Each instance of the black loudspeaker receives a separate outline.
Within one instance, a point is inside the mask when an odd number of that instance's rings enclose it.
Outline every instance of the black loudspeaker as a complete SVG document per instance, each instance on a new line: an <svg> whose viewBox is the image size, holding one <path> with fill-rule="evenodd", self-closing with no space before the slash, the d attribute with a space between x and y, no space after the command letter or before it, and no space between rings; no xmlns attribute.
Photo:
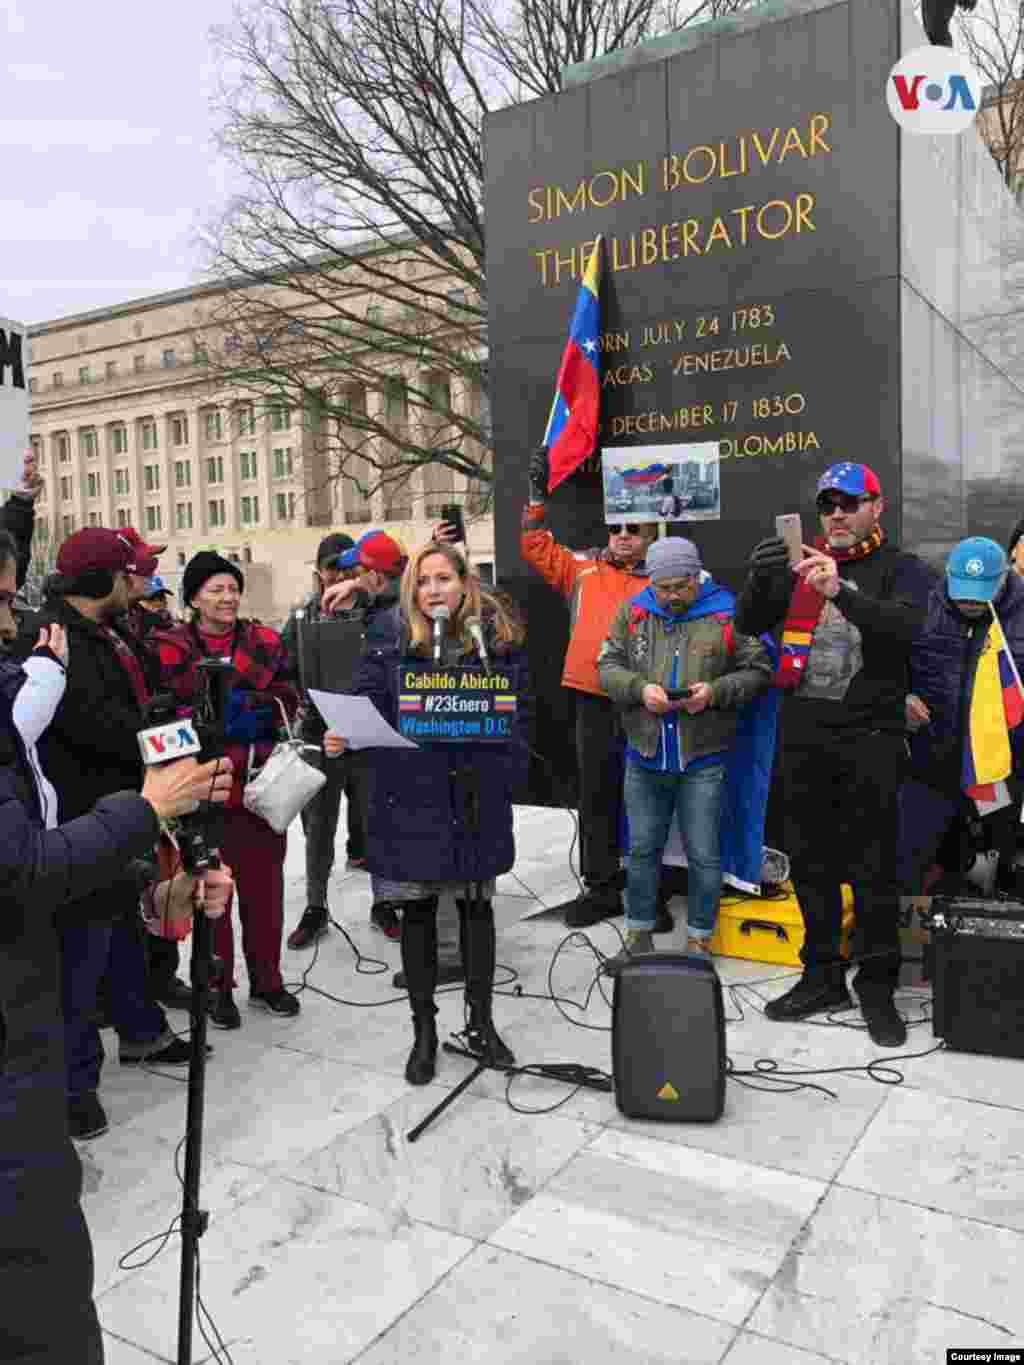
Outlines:
<svg viewBox="0 0 1024 1365"><path fill-rule="evenodd" d="M612 1013L612 1064L617 1109L629 1118L685 1122L711 1122L720 1118L724 1109L726 1070L725 1020L721 984L712 962L680 953L663 952L639 956L627 962L615 976Z"/></svg>
<svg viewBox="0 0 1024 1365"><path fill-rule="evenodd" d="M933 949L933 1032L951 1049L996 1056L1024 1058L1024 903L1016 901L935 898L927 924L931 930Z"/></svg>
<svg viewBox="0 0 1024 1365"><path fill-rule="evenodd" d="M328 619L314 622L300 621L298 628L298 642L300 678L304 688L337 693L346 693L350 688L363 651L364 630L361 620Z"/></svg>

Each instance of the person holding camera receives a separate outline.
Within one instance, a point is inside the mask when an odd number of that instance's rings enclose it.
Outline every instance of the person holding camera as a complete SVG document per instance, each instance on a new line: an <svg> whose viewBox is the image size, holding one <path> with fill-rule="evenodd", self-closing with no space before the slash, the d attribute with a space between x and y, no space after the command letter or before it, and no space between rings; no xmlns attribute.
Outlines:
<svg viewBox="0 0 1024 1365"><path fill-rule="evenodd" d="M529 501L523 514L519 554L544 580L567 599L570 613L570 635L561 685L572 693L575 706L575 744L577 757L581 871L585 890L565 911L566 927L584 928L621 913L620 855L623 767L621 731L616 709L603 689L596 662L618 608L649 584L644 559L658 535L658 526L631 523L607 526L607 546L579 554L557 543L545 524L548 475L547 448L539 447L531 457L529 469ZM660 910L655 932L670 932L673 923L666 909Z"/></svg>
<svg viewBox="0 0 1024 1365"><path fill-rule="evenodd" d="M892 1002L899 971L898 793L908 770L904 707L911 648L921 628L934 577L924 562L888 541L880 521L885 505L877 475L865 464L842 462L830 466L817 481L816 507L822 532L792 566L785 540L775 535L759 542L750 556L750 572L736 607L736 628L751 635L781 628L780 662L773 681L784 694L780 764L785 842L804 925L803 974L794 987L765 1007L768 1018L789 1021L851 1006L841 951L842 883L853 885L862 956L855 987L871 1037L880 1046L899 1046L906 1038L905 1024Z"/></svg>
<svg viewBox="0 0 1024 1365"><path fill-rule="evenodd" d="M82 1365L101 1365L104 1351L94 1301L92 1248L81 1206L82 1168L69 1136L61 997L62 931L95 914L107 888L120 882L127 862L150 857L160 835L160 822L195 810L200 799L225 800L231 780L226 766L186 759L148 771L141 787L101 794L87 811L57 824L55 807L29 750L43 718L39 708L57 709L74 648L60 624L42 629L36 648L24 670L11 661L0 661L0 1016L4 1028L0 1080L0 1359ZM9 543L0 536L0 592L6 593L14 572ZM211 890L206 912L215 914L227 893L222 884Z"/></svg>
<svg viewBox="0 0 1024 1365"><path fill-rule="evenodd" d="M249 974L249 1005L282 1017L295 1017L301 1008L297 997L285 989L279 969L283 934L285 834L279 834L243 805L243 788L250 761L258 766L268 758L278 735L280 703L291 716L298 708L298 695L290 682L286 652L277 631L239 615L244 578L239 566L211 551L201 551L190 560L183 573L182 597L193 619L168 631L155 630L151 637L161 664L161 685L187 706L201 693L199 663L206 657L231 658L232 669L227 681L226 752L234 764L235 778L222 820L220 851L233 869L238 889L244 951ZM210 1022L227 1030L241 1027L241 1016L234 1001L234 938L230 914L217 922L214 949L223 967L211 997Z"/></svg>
<svg viewBox="0 0 1024 1365"><path fill-rule="evenodd" d="M602 686L619 709L626 735L625 801L630 833L625 948L611 963L618 966L634 954L652 952L660 867L674 817L685 842L689 875L688 915L689 951L707 953L714 930L722 884L720 826L727 753L735 736L738 710L771 684L771 661L764 643L733 631L734 596L704 573L696 544L681 537L667 537L650 546L646 561L651 585L619 608L597 660Z"/></svg>
<svg viewBox="0 0 1024 1365"><path fill-rule="evenodd" d="M326 782L301 812L306 854L306 908L287 940L288 948L300 951L329 932L328 886L335 859L335 843L343 792L347 801L347 860L349 868L365 867L365 841L361 808L350 758L322 762ZM334 586L357 576L357 571L339 568L339 557L356 546L352 538L343 533L332 533L322 539L317 550L315 572L318 586L297 611L292 612L281 633L291 675L309 683L302 675L300 632L316 629L331 614L323 610L323 595ZM326 725L307 695L303 695L299 733L305 744L321 749Z"/></svg>
<svg viewBox="0 0 1024 1365"><path fill-rule="evenodd" d="M400 632L395 642L366 652L355 680L352 693L369 697L389 724L398 727L400 667L434 668L435 626L441 666L483 663L472 633L479 630L494 672L508 675L517 698L510 742L426 744L419 748L366 750L368 861L380 892L402 908L401 953L414 1024L414 1043L404 1072L411 1085L424 1085L434 1078L438 1043L435 1021L438 962L436 914L440 894L453 891L459 915L466 982L467 1048L476 1055L509 1067L515 1060L495 1029L492 1014L495 932L493 901L495 878L515 864L512 795L525 776L530 703L524 628L501 600L483 591L462 554L449 544L430 543L413 555L402 578ZM345 751L345 739L328 731L324 747L329 754Z"/></svg>

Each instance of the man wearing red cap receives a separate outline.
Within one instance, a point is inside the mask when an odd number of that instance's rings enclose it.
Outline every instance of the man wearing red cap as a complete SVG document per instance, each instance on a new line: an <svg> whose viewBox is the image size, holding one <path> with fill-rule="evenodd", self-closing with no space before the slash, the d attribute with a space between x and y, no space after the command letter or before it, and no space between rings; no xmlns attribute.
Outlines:
<svg viewBox="0 0 1024 1365"><path fill-rule="evenodd" d="M934 576L922 561L888 541L879 523L885 504L878 478L867 465L843 462L831 466L817 482L816 505L822 533L791 568L785 541L775 536L760 542L751 554L749 577L736 606L736 629L755 636L782 626L780 661L774 682L785 693L780 760L786 843L804 924L803 975L796 985L765 1008L770 1019L792 1020L851 1006L841 952L841 884L850 883L854 888L861 957L855 988L872 1038L880 1046L900 1046L906 1037L905 1024L892 1003L899 972L898 792L907 770L904 706L911 644L921 627Z"/></svg>
<svg viewBox="0 0 1024 1365"><path fill-rule="evenodd" d="M57 623L66 629L69 655L65 694L39 747L44 773L57 791L62 822L87 813L104 795L141 788L143 773L137 739L149 695L144 654L114 627L120 615L140 599L157 567L156 547L147 546L134 532L95 527L76 532L60 546L48 604L41 614L42 624ZM119 1037L121 1064L138 1064L144 1060L181 1065L188 1063L189 1046L173 1036L162 1009L148 996L144 947L138 928L138 894L135 879L127 875L79 905L74 924L62 932L62 983L68 1079L68 1118L73 1137L92 1137L105 1130L106 1119L96 1093L103 1059L102 1045L94 1019L98 981L106 968L110 973L112 1014Z"/></svg>

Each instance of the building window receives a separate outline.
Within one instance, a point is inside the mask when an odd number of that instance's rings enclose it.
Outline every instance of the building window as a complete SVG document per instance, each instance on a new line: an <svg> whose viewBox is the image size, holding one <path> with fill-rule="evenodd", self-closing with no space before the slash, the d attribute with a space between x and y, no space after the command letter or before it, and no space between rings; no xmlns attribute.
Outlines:
<svg viewBox="0 0 1024 1365"><path fill-rule="evenodd" d="M189 441L189 434L188 419L186 415L176 415L171 418L171 434L172 444L178 447L187 445Z"/></svg>
<svg viewBox="0 0 1024 1365"><path fill-rule="evenodd" d="M146 511L146 526L148 531L158 531L162 529L162 510L160 506L147 506Z"/></svg>
<svg viewBox="0 0 1024 1365"><path fill-rule="evenodd" d="M240 451L239 456L241 478L244 480L255 480L257 477L257 451Z"/></svg>
<svg viewBox="0 0 1024 1365"><path fill-rule="evenodd" d="M99 497L101 489L100 476L98 472L89 472L87 475L87 496L91 498Z"/></svg>
<svg viewBox="0 0 1024 1365"><path fill-rule="evenodd" d="M209 525L212 527L224 526L226 524L225 513L225 503L223 499L210 500L208 504L208 515Z"/></svg>
<svg viewBox="0 0 1024 1365"><path fill-rule="evenodd" d="M193 364L205 366L209 363L207 347L201 343L193 343Z"/></svg>
<svg viewBox="0 0 1024 1365"><path fill-rule="evenodd" d="M291 417L290 408L283 406L274 406L271 411L271 427L273 431L284 431L290 429L290 421Z"/></svg>
<svg viewBox="0 0 1024 1365"><path fill-rule="evenodd" d="M185 552L180 549L177 553L177 563L179 568L185 567L187 562L187 557Z"/></svg>
<svg viewBox="0 0 1024 1365"><path fill-rule="evenodd" d="M116 426L112 428L112 453L118 455L127 453L128 445L126 426Z"/></svg>
<svg viewBox="0 0 1024 1365"><path fill-rule="evenodd" d="M117 525L120 527L126 527L130 525L130 513L128 508L118 508L116 513L117 519Z"/></svg>
<svg viewBox="0 0 1024 1365"><path fill-rule="evenodd" d="M97 438L95 430L83 430L79 434L80 453L83 457L90 458L94 458L97 454Z"/></svg>
<svg viewBox="0 0 1024 1365"><path fill-rule="evenodd" d="M71 500L72 494L72 480L70 476L65 476L60 479L60 487L61 499L66 502Z"/></svg>
<svg viewBox="0 0 1024 1365"><path fill-rule="evenodd" d="M295 492L285 493L276 494L276 513L278 522L290 522L294 520L295 512Z"/></svg>
<svg viewBox="0 0 1024 1365"><path fill-rule="evenodd" d="M28 390L30 394L34 394L37 389L37 383L36 379L30 377L28 380Z"/></svg>
<svg viewBox="0 0 1024 1365"><path fill-rule="evenodd" d="M39 472L43 456L42 438L37 436L31 436L30 442L31 451L36 463L37 472Z"/></svg>
<svg viewBox="0 0 1024 1365"><path fill-rule="evenodd" d="M70 445L68 436L64 433L60 433L55 437L57 457L59 463L68 463L70 460Z"/></svg>
<svg viewBox="0 0 1024 1365"><path fill-rule="evenodd" d="M75 528L75 519L73 515L66 515L62 517L62 534L65 539L73 533Z"/></svg>
<svg viewBox="0 0 1024 1365"><path fill-rule="evenodd" d="M215 409L206 412L205 417L205 421L206 437L207 441L214 441L222 439L222 419L221 412Z"/></svg>
<svg viewBox="0 0 1024 1365"><path fill-rule="evenodd" d="M238 432L239 436L250 436L254 434L255 430L255 420L253 406L247 406L239 409L238 414Z"/></svg>
<svg viewBox="0 0 1024 1365"><path fill-rule="evenodd" d="M176 506L176 528L179 530L190 530L193 526L193 510L191 502L186 503L178 503Z"/></svg>
<svg viewBox="0 0 1024 1365"><path fill-rule="evenodd" d="M259 523L259 500L258 496L244 496L241 500L241 520L243 525L253 525Z"/></svg>
<svg viewBox="0 0 1024 1365"><path fill-rule="evenodd" d="M175 461L175 487L180 488L191 487L191 465L189 460Z"/></svg>
<svg viewBox="0 0 1024 1365"><path fill-rule="evenodd" d="M160 487L160 470L159 465L155 464L144 465L144 486L146 492L152 492L159 491Z"/></svg>
<svg viewBox="0 0 1024 1365"><path fill-rule="evenodd" d="M100 513L91 510L88 514L88 525L91 527L98 527L100 523Z"/></svg>
<svg viewBox="0 0 1024 1365"><path fill-rule="evenodd" d="M122 496L130 495L131 490L130 481L130 473L128 469L120 468L114 471L115 489L115 494Z"/></svg>
<svg viewBox="0 0 1024 1365"><path fill-rule="evenodd" d="M146 369L146 359L144 354L136 354L133 358L133 369L136 374L141 373Z"/></svg>
<svg viewBox="0 0 1024 1365"><path fill-rule="evenodd" d="M142 446L143 450L156 450L158 447L158 436L156 424L152 419L146 419L141 422Z"/></svg>
<svg viewBox="0 0 1024 1365"><path fill-rule="evenodd" d="M87 385L91 383L91 367L87 365L79 368L78 372L79 382L84 385Z"/></svg>
<svg viewBox="0 0 1024 1365"><path fill-rule="evenodd" d="M59 371L55 371L52 376L52 386L55 388L59 388L63 387L63 374Z"/></svg>
<svg viewBox="0 0 1024 1365"><path fill-rule="evenodd" d="M285 448L274 448L273 453L273 473L275 479L293 477L293 459L291 446Z"/></svg>
<svg viewBox="0 0 1024 1365"><path fill-rule="evenodd" d="M209 457L206 462L207 476L207 480L209 484L218 484L223 483L224 479L223 464L223 456Z"/></svg>
<svg viewBox="0 0 1024 1365"><path fill-rule="evenodd" d="M105 366L105 376L107 380L112 380L117 376L118 370L118 364L116 360L107 360Z"/></svg>
<svg viewBox="0 0 1024 1365"><path fill-rule="evenodd" d="M177 364L175 348L164 349L162 353L161 363L163 368L174 368Z"/></svg>

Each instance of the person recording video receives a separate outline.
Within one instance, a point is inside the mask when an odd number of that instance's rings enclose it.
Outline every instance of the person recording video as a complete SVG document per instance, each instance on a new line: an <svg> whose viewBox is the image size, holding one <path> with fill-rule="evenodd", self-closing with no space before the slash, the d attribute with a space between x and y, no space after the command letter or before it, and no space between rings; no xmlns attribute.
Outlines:
<svg viewBox="0 0 1024 1365"><path fill-rule="evenodd" d="M96 896L121 879L128 861L149 858L160 837L160 822L196 809L199 800L224 801L231 786L230 765L184 759L147 772L140 792L125 790L101 796L87 812L57 825L55 805L31 755L32 742L63 696L69 652L66 634L58 624L40 631L36 648L25 667L0 658L0 1017L3 1043L0 1083L0 1359L99 1365L104 1350L92 1294L92 1249L81 1206L82 1168L70 1138L65 1098L65 1065L60 986L61 928L96 913ZM0 593L7 594L15 570L8 537L0 536ZM221 876L206 905L212 914L228 893Z"/></svg>
<svg viewBox="0 0 1024 1365"><path fill-rule="evenodd" d="M414 1043L404 1072L411 1085L424 1085L434 1078L438 1043L435 1021L438 960L436 915L439 895L451 889L458 907L468 1006L467 1047L474 1055L509 1066L515 1058L496 1031L492 1017L495 934L493 903L495 878L515 864L512 795L526 772L530 702L524 627L501 600L484 591L458 549L435 542L417 551L402 577L400 635L392 644L367 651L354 680L352 693L369 697L392 727L398 724L400 666L426 667L485 662L480 646L495 670L509 675L519 699L509 743L451 743L410 749L366 749L368 863L382 893L402 908L401 953L414 1024ZM324 743L327 754L344 752L346 739L328 730ZM481 883L481 898L473 905L470 886Z"/></svg>

